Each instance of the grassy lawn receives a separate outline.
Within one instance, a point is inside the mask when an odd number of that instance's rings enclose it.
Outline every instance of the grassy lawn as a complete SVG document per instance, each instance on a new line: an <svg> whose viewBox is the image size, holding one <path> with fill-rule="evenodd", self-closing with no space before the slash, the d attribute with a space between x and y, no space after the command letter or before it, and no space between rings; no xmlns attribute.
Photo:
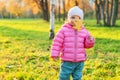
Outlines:
<svg viewBox="0 0 120 80"><path fill-rule="evenodd" d="M50 48L52 41L53 40L49 40L49 23L45 21L37 19L26 19L14 20L16 19L11 20L7 19L9 20L0 20L0 80L57 80L59 73L60 60L56 63L51 60L49 56L50 56ZM83 71L83 80L120 80L120 48L120 20L117 21L117 26L115 27L109 27L97 26L95 20L85 20L85 23L86 27L90 32L96 39L95 47L91 49L87 50L88 56L87 60L85 63L85 67ZM55 27L55 32L57 32L60 28L63 22L56 22Z"/></svg>

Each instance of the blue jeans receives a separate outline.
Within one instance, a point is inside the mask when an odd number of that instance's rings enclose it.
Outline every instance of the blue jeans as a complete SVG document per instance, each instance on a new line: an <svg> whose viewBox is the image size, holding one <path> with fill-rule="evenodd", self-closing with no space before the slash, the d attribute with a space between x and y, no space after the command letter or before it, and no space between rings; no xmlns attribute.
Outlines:
<svg viewBox="0 0 120 80"><path fill-rule="evenodd" d="M70 80L70 75L72 75L73 80L81 80L82 76L82 71L84 66L84 62L73 62L63 61L61 64L60 72L59 79L60 80Z"/></svg>

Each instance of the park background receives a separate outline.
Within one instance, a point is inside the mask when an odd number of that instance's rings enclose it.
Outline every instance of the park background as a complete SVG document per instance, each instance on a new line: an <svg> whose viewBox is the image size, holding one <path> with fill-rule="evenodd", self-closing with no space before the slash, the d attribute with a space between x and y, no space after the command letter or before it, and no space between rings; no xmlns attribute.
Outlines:
<svg viewBox="0 0 120 80"><path fill-rule="evenodd" d="M89 49L85 50L87 51L87 60L85 63L85 67L83 71L83 80L120 80L120 25L120 8L119 10L120 4L120 0L0 0L0 80L57 80L58 78L59 73L60 59L58 62L54 62L50 57L50 51L53 38L56 33L61 27L64 23L67 17L67 13L70 8L76 5L83 9L85 15L84 18L84 23L85 27L89 30L91 34L95 37L96 41L94 48Z"/></svg>

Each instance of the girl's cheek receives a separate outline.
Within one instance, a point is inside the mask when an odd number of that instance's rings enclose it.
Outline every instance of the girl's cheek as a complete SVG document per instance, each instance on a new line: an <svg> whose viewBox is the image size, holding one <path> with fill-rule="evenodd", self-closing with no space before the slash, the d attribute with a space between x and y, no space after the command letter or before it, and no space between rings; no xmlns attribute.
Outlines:
<svg viewBox="0 0 120 80"><path fill-rule="evenodd" d="M73 20L70 20L70 22L73 22Z"/></svg>
<svg viewBox="0 0 120 80"><path fill-rule="evenodd" d="M69 23L72 25L74 25L74 20L68 20L68 24Z"/></svg>
<svg viewBox="0 0 120 80"><path fill-rule="evenodd" d="M69 22L73 25L74 25L74 22L73 21Z"/></svg>

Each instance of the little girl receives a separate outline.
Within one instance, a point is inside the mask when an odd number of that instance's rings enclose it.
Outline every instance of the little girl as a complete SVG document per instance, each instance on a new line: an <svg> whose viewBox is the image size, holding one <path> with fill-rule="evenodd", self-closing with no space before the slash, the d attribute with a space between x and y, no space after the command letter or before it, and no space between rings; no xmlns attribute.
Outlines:
<svg viewBox="0 0 120 80"><path fill-rule="evenodd" d="M73 80L81 80L82 76L82 71L84 66L84 62L86 59L86 53L85 48L90 48L94 46L95 39L92 37L88 31L89 30L86 30L82 23L83 21L83 17L84 15L82 10L77 6L76 6L72 8L71 8L68 13L68 22L64 24L60 30L55 37L53 41L51 52L51 57L52 57L54 61L58 61L56 60L60 57L62 61L61 65L60 70L59 80L70 80L70 75L72 75ZM59 53L62 52L61 54Z"/></svg>

